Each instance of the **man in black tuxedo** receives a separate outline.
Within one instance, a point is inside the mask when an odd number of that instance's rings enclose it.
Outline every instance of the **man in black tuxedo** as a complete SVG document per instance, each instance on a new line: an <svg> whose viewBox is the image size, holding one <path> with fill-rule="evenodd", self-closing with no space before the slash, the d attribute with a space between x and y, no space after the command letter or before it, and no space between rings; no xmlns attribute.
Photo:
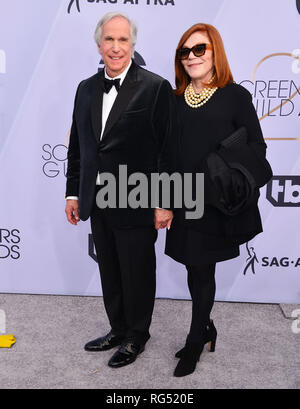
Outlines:
<svg viewBox="0 0 300 409"><path fill-rule="evenodd" d="M171 173L175 170L176 144L175 105L172 89L168 81L136 65L132 59L136 37L136 26L122 13L107 13L98 24L95 34L97 44L105 64L105 68L95 75L79 84L76 94L68 154L68 164L66 198L66 213L69 222L75 225L81 220L91 219L91 226L100 272L105 307L112 330L105 336L90 342L84 347L88 351L101 351L120 346L108 363L112 367L119 367L132 363L143 350L150 336L149 331L154 304L156 279L155 275L156 263L154 246L159 228L170 227L173 216L172 211L158 208L113 208L100 209L96 204L96 195L101 187L101 172L108 172L115 176L119 192L119 165L127 165L128 175L137 172L143 173L150 179L150 173L163 172Z"/></svg>

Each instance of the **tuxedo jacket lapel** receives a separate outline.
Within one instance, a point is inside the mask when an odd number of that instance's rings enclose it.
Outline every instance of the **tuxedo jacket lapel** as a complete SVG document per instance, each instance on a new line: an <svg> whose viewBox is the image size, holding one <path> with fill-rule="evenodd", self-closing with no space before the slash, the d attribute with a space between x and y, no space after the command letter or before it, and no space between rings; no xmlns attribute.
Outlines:
<svg viewBox="0 0 300 409"><path fill-rule="evenodd" d="M93 91L91 101L91 117L92 125L95 137L98 142L100 139L101 134L102 130L102 115L103 93L103 89L101 84L102 78L104 75L104 70L103 70L99 72L98 76L96 76L95 80L95 84L93 88Z"/></svg>
<svg viewBox="0 0 300 409"><path fill-rule="evenodd" d="M128 72L120 89L117 97L111 110L108 118L106 124L102 139L103 140L107 135L119 118L122 113L125 109L132 98L135 94L138 87L141 81L137 81L136 75L137 67L133 61L132 64Z"/></svg>

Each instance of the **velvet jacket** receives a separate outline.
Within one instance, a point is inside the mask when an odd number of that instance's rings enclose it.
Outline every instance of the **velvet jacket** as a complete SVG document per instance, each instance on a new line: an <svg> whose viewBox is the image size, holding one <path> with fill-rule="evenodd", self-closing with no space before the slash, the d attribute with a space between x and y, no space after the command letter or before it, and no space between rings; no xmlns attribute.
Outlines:
<svg viewBox="0 0 300 409"><path fill-rule="evenodd" d="M88 220L95 204L95 196L97 172L107 172L115 176L116 182L116 208L105 209L109 220L113 225L120 226L153 225L153 209L150 205L150 173L165 172L172 173L176 168L176 142L178 127L176 123L175 98L171 87L168 81L140 67L133 62L126 76L107 120L105 129L101 141L103 90L101 84L104 74L103 70L90 78L81 82L78 87L75 100L68 153L68 162L66 196L79 196L79 215L82 220ZM146 175L149 183L148 208L120 208L119 203L119 165L126 165L128 176L133 173L140 172ZM135 186L127 186L128 194Z"/></svg>

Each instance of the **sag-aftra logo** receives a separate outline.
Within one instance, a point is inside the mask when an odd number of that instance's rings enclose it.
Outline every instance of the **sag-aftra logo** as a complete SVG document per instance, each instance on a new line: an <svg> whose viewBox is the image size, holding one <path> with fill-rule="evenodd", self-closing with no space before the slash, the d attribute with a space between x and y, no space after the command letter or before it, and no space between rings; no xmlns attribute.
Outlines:
<svg viewBox="0 0 300 409"><path fill-rule="evenodd" d="M86 3L91 4L106 5L117 4L137 6L139 5L156 6L175 6L175 0L69 0L69 3L67 11L68 11L69 15L73 9L78 11L80 14L81 10L81 4Z"/></svg>

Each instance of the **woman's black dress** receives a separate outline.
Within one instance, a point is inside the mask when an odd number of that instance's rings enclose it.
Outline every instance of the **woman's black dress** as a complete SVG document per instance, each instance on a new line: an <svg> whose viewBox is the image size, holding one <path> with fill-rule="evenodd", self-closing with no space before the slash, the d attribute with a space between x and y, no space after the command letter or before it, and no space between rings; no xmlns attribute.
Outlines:
<svg viewBox="0 0 300 409"><path fill-rule="evenodd" d="M238 128L245 126L248 133L248 143L258 146L261 152L265 154L266 149L257 115L253 106L251 94L243 87L235 83L232 83L223 88L218 88L208 102L199 108L192 108L187 105L183 95L176 98L181 131L179 151L180 155L180 166L182 172L203 172L203 161L211 152L216 151L220 142L229 136ZM239 256L239 243L235 238L227 236L225 229L230 217L223 214L217 209L205 203L203 218L196 220L185 220L185 209L175 210L173 222L171 228L167 233L165 253L175 260L186 265L195 265L220 262ZM257 209L256 220L259 213Z"/></svg>

